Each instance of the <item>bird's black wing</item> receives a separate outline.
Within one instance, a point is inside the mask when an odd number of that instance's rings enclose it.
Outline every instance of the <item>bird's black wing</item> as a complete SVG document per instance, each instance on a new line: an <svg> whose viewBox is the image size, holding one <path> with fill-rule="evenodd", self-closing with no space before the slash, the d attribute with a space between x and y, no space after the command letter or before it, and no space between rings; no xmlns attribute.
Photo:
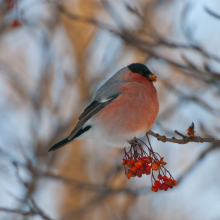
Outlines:
<svg viewBox="0 0 220 220"><path fill-rule="evenodd" d="M77 133L89 119L101 110L108 105L118 97L118 94L109 98L104 102L94 101L87 107L81 115L80 114L79 120L76 126L68 138L68 140L71 140L76 137L75 136Z"/></svg>
<svg viewBox="0 0 220 220"><path fill-rule="evenodd" d="M90 125L86 126L87 127L82 128L85 123L93 116L109 104L116 99L119 95L119 94L112 96L104 101L96 101L94 100L84 111L81 115L80 114L79 120L76 126L69 136L63 140L57 143L50 148L49 151L53 151L58 149L64 146L74 140L74 139L90 129L91 127Z"/></svg>

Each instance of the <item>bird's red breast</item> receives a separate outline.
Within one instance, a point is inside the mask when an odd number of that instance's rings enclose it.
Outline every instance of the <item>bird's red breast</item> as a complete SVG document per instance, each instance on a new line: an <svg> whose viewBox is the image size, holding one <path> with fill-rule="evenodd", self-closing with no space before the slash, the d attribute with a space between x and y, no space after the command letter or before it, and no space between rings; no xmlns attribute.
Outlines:
<svg viewBox="0 0 220 220"><path fill-rule="evenodd" d="M150 128L154 123L156 119L159 109L159 105L157 97L157 92L152 82L150 82L147 78L135 73L127 71L122 75L122 79L127 82L121 84L118 89L121 91L121 95L114 101L107 106L101 111L96 115L96 119L99 125L110 135L114 135L115 137L126 134L135 134L144 135Z"/></svg>

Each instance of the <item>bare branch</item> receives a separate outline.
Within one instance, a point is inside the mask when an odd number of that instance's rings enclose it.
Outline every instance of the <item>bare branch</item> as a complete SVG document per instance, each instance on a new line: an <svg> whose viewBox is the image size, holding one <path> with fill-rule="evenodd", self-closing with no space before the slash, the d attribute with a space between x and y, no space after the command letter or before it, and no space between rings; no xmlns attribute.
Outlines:
<svg viewBox="0 0 220 220"><path fill-rule="evenodd" d="M218 19L220 19L220 15L210 10L209 8L205 7L205 11L209 14Z"/></svg>
<svg viewBox="0 0 220 220"><path fill-rule="evenodd" d="M191 166L189 166L187 170L184 170L186 171L182 173L182 174L178 179L178 183L182 182L183 179L186 178L186 177L197 165L206 155L214 150L219 149L220 146L218 144L214 143L213 142L212 146L206 149L202 152L200 154L197 159Z"/></svg>
<svg viewBox="0 0 220 220"><path fill-rule="evenodd" d="M19 214L25 216L32 216L36 214L33 210L28 211L24 211L16 209L12 209L0 207L0 211L2 212L6 212L10 213Z"/></svg>
<svg viewBox="0 0 220 220"><path fill-rule="evenodd" d="M68 11L61 5L56 3L55 8L66 16L73 20L82 22L89 23L98 27L106 30L112 33L123 40L129 45L132 45L151 56L157 58L161 59L173 66L185 71L192 72L191 76L199 77L203 80L207 77L212 78L215 80L219 80L220 77L218 72L213 71L209 70L207 74L206 68L201 68L187 61L185 65L183 62L177 62L172 59L166 58L168 57L155 52L153 48L161 45L173 48L183 48L198 52L206 58L208 58L220 62L220 58L213 54L211 54L206 51L200 46L192 43L186 44L182 44L171 42L166 39L161 37L156 33L150 33L150 35L155 37L155 42L143 40L133 35L130 31L123 28L117 30L112 26L103 23L92 18L88 18L84 16L74 14Z"/></svg>
<svg viewBox="0 0 220 220"><path fill-rule="evenodd" d="M42 219L48 220L52 220L52 219L48 217L43 213L37 209L37 211L35 211L32 209L29 210L31 211L25 211L17 209L12 209L0 207L0 211L3 212L18 214L19 214L26 217L29 216L39 215L43 218Z"/></svg>
<svg viewBox="0 0 220 220"><path fill-rule="evenodd" d="M37 204L33 198L30 198L30 200L34 208L36 214L40 215L43 219L48 220L53 220L48 216L39 208Z"/></svg>
<svg viewBox="0 0 220 220"><path fill-rule="evenodd" d="M111 29L111 28L112 27L107 24L105 24L95 19L79 15L74 14L65 9L62 5L56 2L56 3L49 0L47 0L47 2L54 5L57 9L59 11L69 18L73 20L75 20L81 22L88 23L96 26L100 28Z"/></svg>
<svg viewBox="0 0 220 220"><path fill-rule="evenodd" d="M161 135L150 130L146 133L153 136L158 140L164 142L168 142L180 144L186 144L190 142L202 143L206 142L211 143L220 143L220 140L219 140L212 138L202 138L198 136L192 137L188 137L182 134L176 130L174 132L182 137L182 139L178 139L174 137L170 138L168 138L164 135Z"/></svg>

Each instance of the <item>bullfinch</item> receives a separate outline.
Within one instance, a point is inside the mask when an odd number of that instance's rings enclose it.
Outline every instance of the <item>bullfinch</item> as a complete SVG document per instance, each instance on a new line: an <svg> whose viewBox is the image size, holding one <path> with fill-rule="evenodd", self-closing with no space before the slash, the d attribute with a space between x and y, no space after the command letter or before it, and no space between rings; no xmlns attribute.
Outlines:
<svg viewBox="0 0 220 220"><path fill-rule="evenodd" d="M75 127L69 136L63 140L57 143L48 150L50 151L54 151L75 140L88 139L95 139L103 141L108 145L112 146L121 147L121 148L130 146L135 137L144 136L146 133L155 122L159 109L159 105L157 96L157 92L152 82L157 82L157 77L143 64L137 63L133 63L121 69L101 86L94 95L90 104L89 105L78 118L79 120Z"/></svg>

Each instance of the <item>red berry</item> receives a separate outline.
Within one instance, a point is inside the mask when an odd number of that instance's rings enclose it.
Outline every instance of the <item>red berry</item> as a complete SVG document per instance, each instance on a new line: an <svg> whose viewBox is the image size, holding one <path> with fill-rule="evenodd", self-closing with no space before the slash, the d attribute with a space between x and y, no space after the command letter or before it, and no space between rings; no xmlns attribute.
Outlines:
<svg viewBox="0 0 220 220"><path fill-rule="evenodd" d="M169 187L172 186L173 186L173 181L170 177L169 179L168 177L167 184Z"/></svg>
<svg viewBox="0 0 220 220"><path fill-rule="evenodd" d="M144 168L146 169L144 170L146 174L147 175L151 174L151 167L147 164L145 164Z"/></svg>
<svg viewBox="0 0 220 220"><path fill-rule="evenodd" d="M154 162L158 165L156 166L160 166L161 162L160 164L160 161L159 161Z"/></svg>
<svg viewBox="0 0 220 220"><path fill-rule="evenodd" d="M152 164L152 158L149 156L145 158L146 163L150 164L151 162Z"/></svg>
<svg viewBox="0 0 220 220"><path fill-rule="evenodd" d="M139 160L135 162L134 165L138 168L142 166L143 166L141 161Z"/></svg>
<svg viewBox="0 0 220 220"><path fill-rule="evenodd" d="M162 186L165 192L166 190L167 192L168 186L166 183L162 183Z"/></svg>
<svg viewBox="0 0 220 220"><path fill-rule="evenodd" d="M140 158L139 160L143 165L145 163L144 158Z"/></svg>
<svg viewBox="0 0 220 220"><path fill-rule="evenodd" d="M137 174L143 174L143 170L139 168L137 168Z"/></svg>
<svg viewBox="0 0 220 220"><path fill-rule="evenodd" d="M168 178L167 176L163 176L162 178L165 182L166 180L167 182Z"/></svg>
<svg viewBox="0 0 220 220"><path fill-rule="evenodd" d="M130 180L131 175L131 174L132 173L129 172L125 173L125 174L128 180L129 178Z"/></svg>
<svg viewBox="0 0 220 220"><path fill-rule="evenodd" d="M159 188L159 190L163 190L163 188L162 183Z"/></svg>
<svg viewBox="0 0 220 220"><path fill-rule="evenodd" d="M155 185L158 189L161 185L160 181L155 181L154 185Z"/></svg>
<svg viewBox="0 0 220 220"><path fill-rule="evenodd" d="M144 168L147 170L151 170L151 166L147 164L145 164Z"/></svg>
<svg viewBox="0 0 220 220"><path fill-rule="evenodd" d="M130 161L131 160L126 160L126 165L129 167L132 165Z"/></svg>
<svg viewBox="0 0 220 220"><path fill-rule="evenodd" d="M175 180L173 180L173 185L176 186L177 185L177 181Z"/></svg>
<svg viewBox="0 0 220 220"><path fill-rule="evenodd" d="M137 177L140 178L142 177L142 173L137 173Z"/></svg>
<svg viewBox="0 0 220 220"><path fill-rule="evenodd" d="M143 165L141 161L139 160L135 162L134 165L135 166L136 166L138 170L143 171L144 167L143 169Z"/></svg>
<svg viewBox="0 0 220 220"><path fill-rule="evenodd" d="M146 175L147 175L151 174L151 170L147 170L145 171Z"/></svg>
<svg viewBox="0 0 220 220"><path fill-rule="evenodd" d="M156 163L152 163L152 169L156 171L161 167L156 164Z"/></svg>
<svg viewBox="0 0 220 220"><path fill-rule="evenodd" d="M158 190L159 189L155 186L152 186L151 190L154 192L157 192Z"/></svg>
<svg viewBox="0 0 220 220"><path fill-rule="evenodd" d="M125 165L126 165L126 161L128 160L124 159L123 158L123 162L120 164Z"/></svg>
<svg viewBox="0 0 220 220"><path fill-rule="evenodd" d="M158 179L160 179L161 180L163 176L160 174L158 175Z"/></svg>
<svg viewBox="0 0 220 220"><path fill-rule="evenodd" d="M133 171L131 172L136 172L137 171L137 167L135 166L131 166L130 168L129 166L129 170Z"/></svg>
<svg viewBox="0 0 220 220"><path fill-rule="evenodd" d="M131 171L130 170L131 176L132 177L134 178L136 175L136 173Z"/></svg>

